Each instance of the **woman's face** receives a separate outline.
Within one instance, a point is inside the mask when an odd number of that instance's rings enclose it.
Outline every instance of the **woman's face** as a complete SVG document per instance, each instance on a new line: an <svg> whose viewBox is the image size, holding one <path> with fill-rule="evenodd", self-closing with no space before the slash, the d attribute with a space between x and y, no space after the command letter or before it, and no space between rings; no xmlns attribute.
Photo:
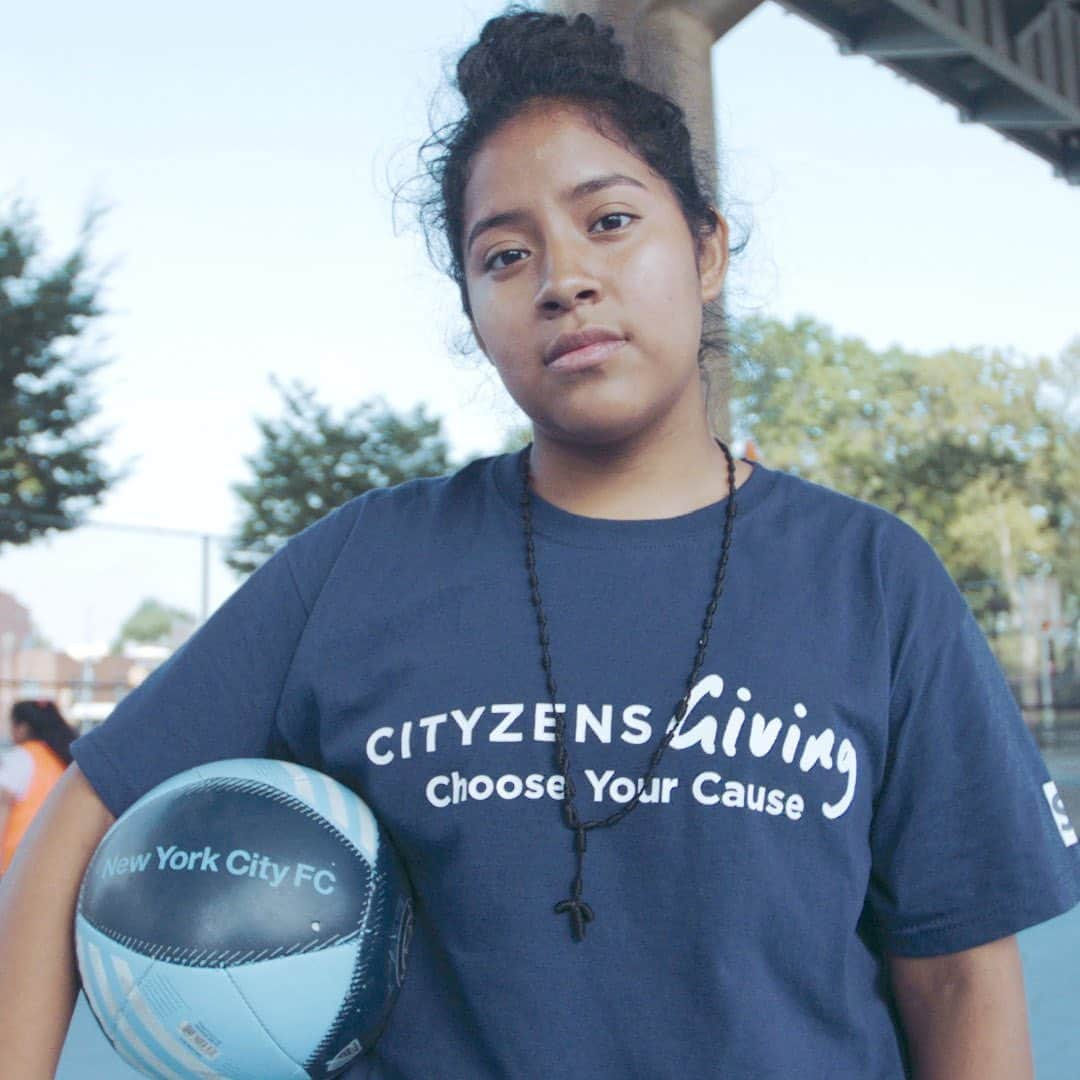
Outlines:
<svg viewBox="0 0 1080 1080"><path fill-rule="evenodd" d="M592 117L572 105L547 103L531 106L493 131L475 155L464 199L464 263L474 331L480 345L539 434L560 441L598 446L624 440L656 428L704 421L703 395L697 364L703 304L719 295L727 262L727 226L721 219L715 234L696 245L676 197L667 182L638 157L598 131ZM583 346L571 336L584 330L599 339Z"/></svg>

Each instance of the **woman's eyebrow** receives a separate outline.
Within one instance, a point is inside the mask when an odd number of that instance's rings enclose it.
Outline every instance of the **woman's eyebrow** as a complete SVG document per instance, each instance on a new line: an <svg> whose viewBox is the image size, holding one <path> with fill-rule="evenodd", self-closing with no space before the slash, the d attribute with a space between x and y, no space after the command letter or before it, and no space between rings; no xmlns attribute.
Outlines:
<svg viewBox="0 0 1080 1080"><path fill-rule="evenodd" d="M590 179L577 184L563 195L562 200L568 202L618 184L627 184L635 186L643 190L647 190L646 185L634 178L624 174L612 173Z"/></svg>
<svg viewBox="0 0 1080 1080"><path fill-rule="evenodd" d="M629 184L647 191L646 185L630 176L618 173L612 173L584 180L561 194L561 202L572 202L585 196L618 184ZM470 230L465 249L467 253L478 236L485 231L506 225L516 225L528 216L524 210L517 209L502 212L486 217L476 222Z"/></svg>
<svg viewBox="0 0 1080 1080"><path fill-rule="evenodd" d="M466 254L470 251L473 244L480 234L488 230L506 225L516 225L527 217L524 210L512 210L495 214L477 221L470 231L466 246Z"/></svg>

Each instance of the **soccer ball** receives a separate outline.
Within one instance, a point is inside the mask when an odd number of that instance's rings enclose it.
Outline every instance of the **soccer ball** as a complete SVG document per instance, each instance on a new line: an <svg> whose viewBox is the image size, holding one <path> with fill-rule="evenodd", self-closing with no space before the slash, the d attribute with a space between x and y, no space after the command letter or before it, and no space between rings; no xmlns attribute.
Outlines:
<svg viewBox="0 0 1080 1080"><path fill-rule="evenodd" d="M167 780L132 805L105 834L87 869L79 894L76 921L77 959L87 999L105 1035L128 1064L152 1077L228 1077L234 1080L297 1080L334 1075L371 1047L385 1023L402 982L412 923L411 893L401 863L368 806L349 789L315 770L280 761L240 758L196 767Z"/></svg>

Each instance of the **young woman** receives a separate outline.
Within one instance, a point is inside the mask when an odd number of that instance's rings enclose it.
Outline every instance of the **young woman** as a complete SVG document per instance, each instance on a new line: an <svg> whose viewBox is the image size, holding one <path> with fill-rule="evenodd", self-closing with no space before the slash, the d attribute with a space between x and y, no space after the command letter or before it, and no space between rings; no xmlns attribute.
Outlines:
<svg viewBox="0 0 1080 1080"><path fill-rule="evenodd" d="M45 700L26 700L14 703L10 717L10 730L14 748L0 758L0 874L6 872L12 860L15 850L36 814L72 759L69 748L76 734L68 725L53 702Z"/></svg>
<svg viewBox="0 0 1080 1080"><path fill-rule="evenodd" d="M676 106L624 77L619 46L591 21L518 11L490 21L457 67L466 116L435 138L438 196L427 218L444 226L451 270L481 348L534 425L528 450L473 463L452 477L373 492L335 511L267 562L178 654L74 748L77 761L3 898L5 978L18 978L19 994L0 1037L21 1078L48 1076L74 989L67 942L79 875L107 822L161 779L210 758L285 757L337 776L368 800L402 854L416 895L416 921L405 985L381 1041L347 1076L388 1080L707 1078L1020 1080L1032 1074L1016 931L1064 911L1080 898L1080 867L1048 800L1046 771L965 602L925 541L887 512L732 455L710 432L698 361L704 305L720 294L727 262L727 226L695 178L688 135Z"/></svg>

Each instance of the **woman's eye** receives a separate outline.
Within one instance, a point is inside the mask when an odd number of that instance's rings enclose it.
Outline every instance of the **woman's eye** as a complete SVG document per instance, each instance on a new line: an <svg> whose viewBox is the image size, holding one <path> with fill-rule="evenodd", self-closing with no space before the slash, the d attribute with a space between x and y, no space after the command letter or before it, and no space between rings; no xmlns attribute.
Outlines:
<svg viewBox="0 0 1080 1080"><path fill-rule="evenodd" d="M496 253L488 258L484 264L485 270L495 270L502 269L514 262L520 261L518 257L526 254L520 249L508 249ZM505 259L509 256L514 256L508 261L499 261Z"/></svg>
<svg viewBox="0 0 1080 1080"><path fill-rule="evenodd" d="M634 215L624 212L614 212L606 214L595 222L590 231L598 231L602 232L615 231L627 224L634 219ZM603 227L598 229L598 225Z"/></svg>

